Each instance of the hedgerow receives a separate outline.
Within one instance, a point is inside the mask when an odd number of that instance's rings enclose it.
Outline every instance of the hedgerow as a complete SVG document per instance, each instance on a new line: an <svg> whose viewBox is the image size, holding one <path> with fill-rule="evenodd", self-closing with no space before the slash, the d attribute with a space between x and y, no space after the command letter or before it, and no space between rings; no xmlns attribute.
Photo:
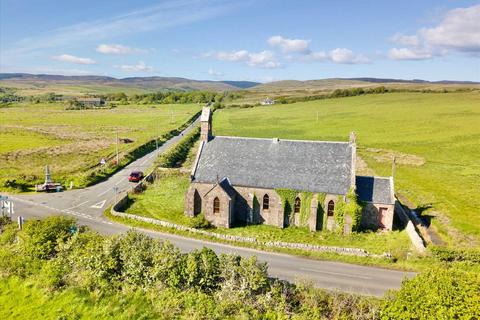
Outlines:
<svg viewBox="0 0 480 320"><path fill-rule="evenodd" d="M106 237L76 225L73 220L62 217L52 217L41 221L27 221L22 231L9 221L4 221L0 235L0 277L4 283L15 283L28 291L35 290L36 294L30 297L29 313L45 314L47 302L67 292L76 294L79 298L70 300L77 305L91 300L95 306L102 299L123 301L131 309L115 308L110 311L108 318L123 318L137 307L148 311L142 318L176 319L180 318L223 319L243 318L248 319L466 319L478 319L480 315L480 277L478 273L463 271L453 265L434 267L410 280L404 280L399 291L392 291L382 300L367 297L320 290L307 283L292 284L269 278L267 264L258 262L255 257L245 258L235 255L219 255L207 248L184 253L169 243L134 231L121 235ZM1 301L16 301L17 290L0 291ZM90 318L89 309L76 308L75 318ZM64 314L62 309L55 311L58 318L70 318L72 314Z"/></svg>
<svg viewBox="0 0 480 320"><path fill-rule="evenodd" d="M189 151L198 139L200 135L200 128L197 128L191 132L184 137L179 143L160 156L158 160L158 165L161 167L171 168L178 167L185 161L188 155Z"/></svg>
<svg viewBox="0 0 480 320"><path fill-rule="evenodd" d="M400 290L389 294L383 304L382 319L416 319L420 320L435 319L480 319L480 277L479 273L461 271L453 267L444 267L432 268L410 280L404 280Z"/></svg>
<svg viewBox="0 0 480 320"><path fill-rule="evenodd" d="M295 285L269 278L267 264L258 262L255 257L245 258L234 255L219 255L207 248L184 253L167 242L133 231L123 235L106 237L75 225L72 220L61 217L54 217L39 221L26 221L24 231L18 231L14 224L7 224L0 235L0 277L7 279L24 279L23 283L32 282L55 294L46 295L43 301L53 299L64 291L75 292L92 297L117 297L114 299L128 299L134 294L150 302L152 313L148 318L176 319L182 318L225 319L242 317L248 319L284 319L288 318L309 319L315 318L332 319L345 319L354 317L358 319L371 319L379 316L379 303L377 299L338 293L331 294L307 284ZM31 309L42 313L43 304L36 303ZM120 308L111 311L111 319L124 311ZM133 309L137 300L131 300ZM15 300L15 295L8 298ZM0 292L0 296L8 293Z"/></svg>

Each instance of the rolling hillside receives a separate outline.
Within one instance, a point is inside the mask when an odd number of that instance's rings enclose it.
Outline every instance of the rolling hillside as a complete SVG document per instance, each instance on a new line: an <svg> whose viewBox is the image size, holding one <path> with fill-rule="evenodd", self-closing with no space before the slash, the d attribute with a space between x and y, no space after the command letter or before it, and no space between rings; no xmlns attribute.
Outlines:
<svg viewBox="0 0 480 320"><path fill-rule="evenodd" d="M16 88L21 95L31 95L40 94L48 92L55 92L59 94L75 95L116 92L122 91L128 93L137 93L152 92L164 90L183 90L187 91L194 90L223 91L230 91L253 87L260 83L245 81L220 81L194 80L177 77L134 77L118 79L112 77L88 75L89 76L76 76L48 75L42 74L38 75L18 73L9 74L7 73L0 73L0 86Z"/></svg>

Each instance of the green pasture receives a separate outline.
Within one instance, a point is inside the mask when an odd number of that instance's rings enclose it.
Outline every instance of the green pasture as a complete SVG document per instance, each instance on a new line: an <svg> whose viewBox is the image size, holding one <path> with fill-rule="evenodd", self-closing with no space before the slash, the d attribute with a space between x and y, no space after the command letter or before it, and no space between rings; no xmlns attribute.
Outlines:
<svg viewBox="0 0 480 320"><path fill-rule="evenodd" d="M356 131L359 155L378 175L391 176L391 159L394 154L397 159L395 178L396 192L405 196L426 216L430 216L433 224L447 241L466 245L477 244L480 237L480 159L480 91L459 93L392 93L323 100L282 105L264 106L252 108L233 108L220 110L214 113L213 131L215 135L225 135L290 139L333 140L347 141L350 131Z"/></svg>
<svg viewBox="0 0 480 320"><path fill-rule="evenodd" d="M16 179L20 181L33 182L41 179L45 164L50 166L54 179L67 182L71 180L75 181L89 169L97 165L102 158L113 161L116 150L116 133L121 140L119 147L120 158L139 146L174 129L179 127L200 110L200 106L192 104L178 105L121 105L112 109L82 110L65 110L64 104L60 103L31 104L23 103L0 109L0 182L9 179Z"/></svg>

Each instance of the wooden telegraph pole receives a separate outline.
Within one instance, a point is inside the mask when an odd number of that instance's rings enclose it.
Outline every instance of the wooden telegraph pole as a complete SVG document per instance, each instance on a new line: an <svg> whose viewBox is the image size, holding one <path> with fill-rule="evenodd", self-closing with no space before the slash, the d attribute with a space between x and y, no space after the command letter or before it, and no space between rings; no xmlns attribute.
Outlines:
<svg viewBox="0 0 480 320"><path fill-rule="evenodd" d="M116 131L116 163L118 167L119 164L119 144L118 129Z"/></svg>
<svg viewBox="0 0 480 320"><path fill-rule="evenodd" d="M392 174L391 172L392 177L393 179L395 175L396 163L396 159L395 154L392 159Z"/></svg>

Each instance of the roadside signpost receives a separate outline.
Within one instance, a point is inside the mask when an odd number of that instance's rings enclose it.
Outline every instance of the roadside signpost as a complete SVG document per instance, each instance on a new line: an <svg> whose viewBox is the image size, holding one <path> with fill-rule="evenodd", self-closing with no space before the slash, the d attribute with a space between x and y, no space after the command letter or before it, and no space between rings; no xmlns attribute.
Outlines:
<svg viewBox="0 0 480 320"><path fill-rule="evenodd" d="M117 194L119 189L116 185L115 187L114 185L113 190L115 198L115 202L114 202L116 205L117 201Z"/></svg>
<svg viewBox="0 0 480 320"><path fill-rule="evenodd" d="M6 196L4 196L0 195L0 205L2 216L5 216L6 214L13 215L14 211L13 206L14 206L12 201Z"/></svg>

